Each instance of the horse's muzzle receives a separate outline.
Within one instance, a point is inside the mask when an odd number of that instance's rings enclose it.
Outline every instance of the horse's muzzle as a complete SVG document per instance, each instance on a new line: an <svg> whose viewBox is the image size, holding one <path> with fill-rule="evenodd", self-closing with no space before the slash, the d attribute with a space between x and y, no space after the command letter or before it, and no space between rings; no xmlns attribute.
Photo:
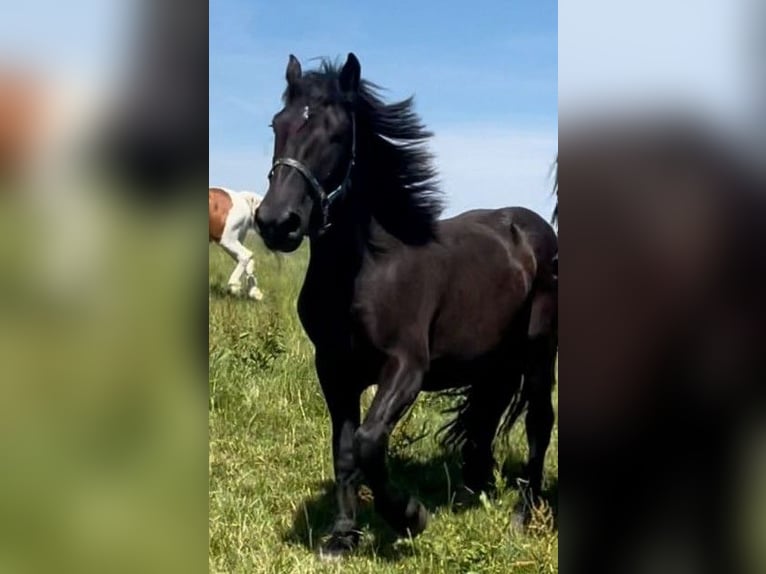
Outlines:
<svg viewBox="0 0 766 574"><path fill-rule="evenodd" d="M297 213L290 211L285 211L279 214L275 217L267 210L265 210L263 204L256 210L255 217L255 221L261 236L267 248L273 251L291 252L298 248L303 238L302 223L300 217Z"/></svg>

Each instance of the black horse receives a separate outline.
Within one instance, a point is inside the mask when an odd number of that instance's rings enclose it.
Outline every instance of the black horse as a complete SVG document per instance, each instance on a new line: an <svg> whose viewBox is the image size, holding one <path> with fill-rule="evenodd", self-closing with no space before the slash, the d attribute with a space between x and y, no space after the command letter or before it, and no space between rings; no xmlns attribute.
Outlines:
<svg viewBox="0 0 766 574"><path fill-rule="evenodd" d="M353 548L357 541L357 484L362 475L373 490L376 510L401 534L417 535L426 527L427 513L421 502L390 483L385 453L392 430L421 392L461 388L464 398L455 420L446 427L446 441L463 449L465 485L474 490L487 487L493 468L492 444L497 432L508 429L525 408L529 447L528 480L522 500L535 501L540 495L544 459L554 419L551 395L557 346L557 287L553 269L558 237L545 219L522 207L472 211L438 222L441 205L432 159L424 147L430 135L414 112L412 99L385 105L373 84L360 79L360 63L352 53L341 68L325 61L319 70L303 74L298 60L290 55L283 109L274 118L275 148L269 188L255 218L267 248L287 252L297 249L306 234L311 238L311 256L297 306L301 321L315 348L316 371L331 415L338 514L324 553L336 556ZM360 394L374 383L379 388L364 420L360 425ZM516 509L523 516L529 509L528 503Z"/></svg>

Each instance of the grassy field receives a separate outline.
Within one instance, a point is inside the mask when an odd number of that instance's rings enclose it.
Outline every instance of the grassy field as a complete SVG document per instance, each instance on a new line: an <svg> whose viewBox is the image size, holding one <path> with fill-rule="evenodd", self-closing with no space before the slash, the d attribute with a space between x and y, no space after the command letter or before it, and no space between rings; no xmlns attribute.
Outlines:
<svg viewBox="0 0 766 574"><path fill-rule="evenodd" d="M373 513L369 492L361 487L363 538L357 554L339 563L323 563L316 558L316 549L331 524L334 506L329 419L313 367L313 349L302 331L295 308L308 254L307 245L288 257L268 254L255 238L249 239L256 252L256 273L266 298L260 303L225 295L225 283L234 263L215 246L210 246L209 285L209 444L209 571L214 572L351 572L464 573L557 572L558 535L553 510L539 513L525 534L511 530L510 511L518 496L513 483L527 454L523 425L517 425L508 441L497 446L498 459L505 461L496 474L496 492L491 495L467 496L461 491L460 460L439 448L433 433L445 420L441 412L449 400L443 396L423 395L392 437L390 465L394 479L418 494L433 515L427 531L415 539L397 539ZM546 463L546 492L555 509L558 471L558 432L555 426ZM372 396L365 394L365 407Z"/></svg>

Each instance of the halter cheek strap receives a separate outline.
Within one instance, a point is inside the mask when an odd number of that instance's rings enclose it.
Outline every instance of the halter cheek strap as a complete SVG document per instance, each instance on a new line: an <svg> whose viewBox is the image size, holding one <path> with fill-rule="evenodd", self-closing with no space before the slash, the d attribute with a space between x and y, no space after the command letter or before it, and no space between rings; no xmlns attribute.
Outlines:
<svg viewBox="0 0 766 574"><path fill-rule="evenodd" d="M356 139L356 131L355 118L353 113L351 117L352 125L352 149L351 158L344 178L340 185L327 194L322 185L305 164L293 158L287 157L278 158L274 161L268 176L270 180L276 167L283 165L297 170L309 184L313 200L318 203L322 219L321 224L316 233L319 238L333 225L329 219L329 210L332 203L345 192L349 185L352 171L355 163Z"/></svg>

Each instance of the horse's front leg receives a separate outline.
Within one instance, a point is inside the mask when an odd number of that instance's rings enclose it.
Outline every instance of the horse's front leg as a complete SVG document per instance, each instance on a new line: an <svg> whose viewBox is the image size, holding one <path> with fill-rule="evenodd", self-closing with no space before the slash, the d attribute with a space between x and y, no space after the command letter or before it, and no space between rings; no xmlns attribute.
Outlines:
<svg viewBox="0 0 766 574"><path fill-rule="evenodd" d="M246 262L244 270L245 274L245 284L248 297L259 301L263 299L263 292L259 289L254 272L255 262L252 252L248 251L250 255ZM239 237L238 237L240 245L244 246L245 239L249 228L244 226L239 233Z"/></svg>
<svg viewBox="0 0 766 574"><path fill-rule="evenodd" d="M263 293L258 287L256 278L254 274L254 259L251 257L247 262L245 267L246 279L246 283L248 295L251 298L259 301L263 299Z"/></svg>
<svg viewBox="0 0 766 574"><path fill-rule="evenodd" d="M393 430L406 411L414 402L421 389L424 369L418 362L399 356L392 356L385 362L381 374L378 390L363 423L355 433L354 442L354 451L357 463L362 470L366 479L373 491L376 509L383 517L399 534L415 536L425 529L429 515L425 508L416 498L398 489L390 482L386 462L386 453L390 435Z"/></svg>
<svg viewBox="0 0 766 574"><path fill-rule="evenodd" d="M242 276L245 272L247 264L252 258L252 253L238 241L237 236L232 236L232 233L225 229L224 234L219 243L226 253L230 255L237 263L228 280L228 290L233 294L239 294L241 290L241 282Z"/></svg>
<svg viewBox="0 0 766 574"><path fill-rule="evenodd" d="M333 462L335 477L335 491L337 503L337 513L330 537L321 548L321 555L326 558L341 556L354 548L358 541L359 533L356 521L357 505L357 488L359 473L355 461L353 447L354 435L359 425L361 392L343 376L342 360L332 360L318 352L316 362L317 371L331 418Z"/></svg>

